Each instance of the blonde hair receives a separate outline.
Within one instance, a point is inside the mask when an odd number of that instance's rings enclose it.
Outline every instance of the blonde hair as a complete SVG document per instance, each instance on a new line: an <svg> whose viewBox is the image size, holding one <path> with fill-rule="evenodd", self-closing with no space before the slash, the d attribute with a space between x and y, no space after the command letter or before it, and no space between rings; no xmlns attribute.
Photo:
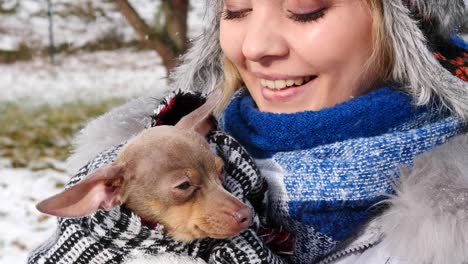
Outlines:
<svg viewBox="0 0 468 264"><path fill-rule="evenodd" d="M372 32L372 41L373 49L369 58L363 67L363 73L372 72L376 77L374 82L381 82L390 80L394 63L393 48L387 38L387 33L384 24L384 13L382 0L365 0L371 13L373 19ZM224 81L221 85L222 91L222 98L216 112L220 112L227 106L233 95L243 84L243 81L236 67L226 56L224 59Z"/></svg>
<svg viewBox="0 0 468 264"><path fill-rule="evenodd" d="M233 95L243 84L243 81L236 67L228 58L224 57L223 67L224 71L224 80L221 86L222 92L222 96L220 102L217 107L215 111L217 114L221 113L223 109L227 106Z"/></svg>
<svg viewBox="0 0 468 264"><path fill-rule="evenodd" d="M391 79L392 72L394 63L394 52L391 43L387 38L388 33L386 32L386 28L384 24L384 10L382 0L366 0L367 4L369 8L373 19L372 32L373 50L371 55L367 61L364 66L364 71L366 72L370 70L377 76L375 81L387 81Z"/></svg>

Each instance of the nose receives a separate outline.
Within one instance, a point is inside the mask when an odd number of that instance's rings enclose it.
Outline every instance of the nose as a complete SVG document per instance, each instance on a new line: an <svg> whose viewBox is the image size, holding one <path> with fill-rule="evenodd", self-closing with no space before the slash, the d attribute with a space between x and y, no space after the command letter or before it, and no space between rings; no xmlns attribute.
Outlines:
<svg viewBox="0 0 468 264"><path fill-rule="evenodd" d="M247 207L244 207L235 212L233 216L242 229L249 227L251 223L252 219L252 211L251 209Z"/></svg>
<svg viewBox="0 0 468 264"><path fill-rule="evenodd" d="M268 59L286 56L289 52L288 45L280 26L281 23L280 18L283 16L276 16L269 14L264 10L260 9L251 11L256 13L252 13L249 18L244 37L242 45L242 53L247 60L258 62L264 62Z"/></svg>

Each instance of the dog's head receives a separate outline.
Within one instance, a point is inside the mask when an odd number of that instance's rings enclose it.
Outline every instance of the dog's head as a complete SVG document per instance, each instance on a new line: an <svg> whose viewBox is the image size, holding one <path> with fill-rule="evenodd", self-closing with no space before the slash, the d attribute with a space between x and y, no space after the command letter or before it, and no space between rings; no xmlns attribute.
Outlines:
<svg viewBox="0 0 468 264"><path fill-rule="evenodd" d="M252 214L251 209L223 188L224 171L223 161L212 152L203 135L208 132L211 126L208 120L215 100L211 99L201 107L184 118L175 126L159 126L145 130L130 141L119 154L114 162L93 172L80 182L62 192L39 203L36 207L42 212L62 217L80 217L94 213L98 209L109 210L123 203L145 220L163 224L169 235L177 240L188 241L205 237L220 238L227 238L235 235L250 225Z"/></svg>

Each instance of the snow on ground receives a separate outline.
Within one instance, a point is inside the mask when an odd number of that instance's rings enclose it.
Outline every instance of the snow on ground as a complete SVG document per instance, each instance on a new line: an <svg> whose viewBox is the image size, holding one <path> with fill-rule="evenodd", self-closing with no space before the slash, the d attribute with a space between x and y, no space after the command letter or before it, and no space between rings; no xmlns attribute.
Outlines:
<svg viewBox="0 0 468 264"><path fill-rule="evenodd" d="M26 263L28 253L39 244L47 239L55 231L56 222L56 218L46 216L38 212L35 208L35 204L40 200L60 191L64 183L67 182L70 176L53 170L47 170L35 172L25 169L13 169L0 166L0 209L0 264L7 264ZM8 163L4 161L3 164ZM57 162L56 165L61 164Z"/></svg>
<svg viewBox="0 0 468 264"><path fill-rule="evenodd" d="M106 51L80 54L73 56L61 56L57 58L55 65L51 65L47 58L37 58L32 61L12 64L0 64L0 103L7 101L13 102L44 103L54 104L67 102L79 99L86 100L100 100L115 97L135 97L151 93L156 89L166 89L165 68L161 66L159 58L154 51L143 51L137 52L126 49L115 51Z"/></svg>

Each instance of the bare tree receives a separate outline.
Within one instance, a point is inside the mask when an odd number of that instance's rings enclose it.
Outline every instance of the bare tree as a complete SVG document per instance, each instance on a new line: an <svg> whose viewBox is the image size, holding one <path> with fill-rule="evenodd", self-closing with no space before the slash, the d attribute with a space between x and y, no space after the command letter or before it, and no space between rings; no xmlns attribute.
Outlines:
<svg viewBox="0 0 468 264"><path fill-rule="evenodd" d="M126 0L114 0L120 11L137 33L140 39L145 45L154 50L159 54L168 73L175 66L177 57L184 52L187 47L187 17L189 0L161 0L161 7L157 14L157 24L153 27L149 26L142 18L131 4Z"/></svg>

